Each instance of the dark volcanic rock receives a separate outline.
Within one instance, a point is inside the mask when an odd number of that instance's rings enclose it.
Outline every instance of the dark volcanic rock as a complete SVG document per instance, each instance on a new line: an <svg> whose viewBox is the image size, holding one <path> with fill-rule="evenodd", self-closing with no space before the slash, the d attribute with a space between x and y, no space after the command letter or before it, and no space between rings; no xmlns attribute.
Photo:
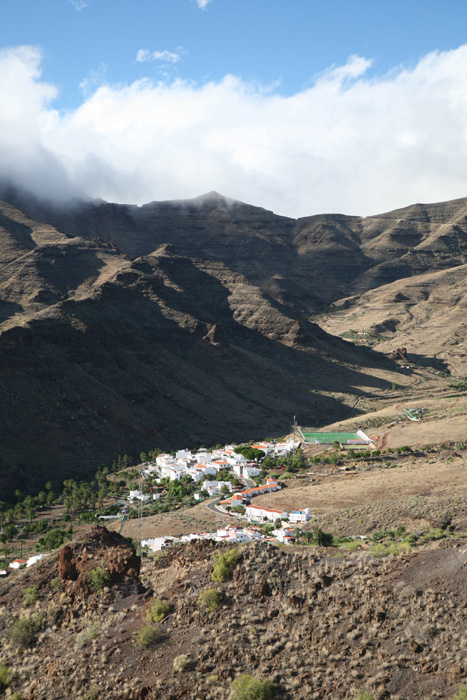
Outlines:
<svg viewBox="0 0 467 700"><path fill-rule="evenodd" d="M138 579L141 566L141 558L137 556L134 548L128 544L128 540L117 533L109 531L105 527L95 526L84 542L76 542L65 546L59 553L58 575L63 582L71 581L76 582L73 588L74 592L80 592L89 593L87 582L87 576L94 568L101 567L108 570L114 583L121 582L126 579Z"/></svg>

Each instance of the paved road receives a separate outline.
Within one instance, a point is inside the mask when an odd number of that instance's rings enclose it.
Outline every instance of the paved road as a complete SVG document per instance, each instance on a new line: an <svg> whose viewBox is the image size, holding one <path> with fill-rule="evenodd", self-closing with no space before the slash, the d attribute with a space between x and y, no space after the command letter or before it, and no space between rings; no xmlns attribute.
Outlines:
<svg viewBox="0 0 467 700"><path fill-rule="evenodd" d="M215 500L210 502L205 506L212 511L222 515L228 514L223 510L218 507L219 501L225 497L221 496ZM246 487L247 488L251 488L255 486L255 482L251 479L247 478L242 478L241 480ZM240 519L246 519L245 516L238 514L232 514L231 517L237 517Z"/></svg>
<svg viewBox="0 0 467 700"><path fill-rule="evenodd" d="M220 497L215 500L210 502L211 503L206 504L206 507L212 511L218 513L225 514L225 513L217 508L217 505L221 499L224 497Z"/></svg>

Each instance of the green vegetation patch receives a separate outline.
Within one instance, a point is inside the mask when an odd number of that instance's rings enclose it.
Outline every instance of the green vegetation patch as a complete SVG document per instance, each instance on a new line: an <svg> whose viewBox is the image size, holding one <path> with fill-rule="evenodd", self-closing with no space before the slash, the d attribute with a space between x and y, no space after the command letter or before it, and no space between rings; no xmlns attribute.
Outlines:
<svg viewBox="0 0 467 700"><path fill-rule="evenodd" d="M314 443L331 444L335 442L346 443L350 440L356 440L361 441L362 439L358 434L354 433L336 432L337 433L329 432L302 432L300 431L303 438L306 443Z"/></svg>
<svg viewBox="0 0 467 700"><path fill-rule="evenodd" d="M204 608L211 612L217 609L220 601L220 592L216 589L212 588L200 593L198 599L198 603L199 607Z"/></svg>
<svg viewBox="0 0 467 700"><path fill-rule="evenodd" d="M36 632L38 632L42 624L42 616L39 614L35 614L30 617L25 616L18 619L13 623L9 631L9 636L12 646L20 650L24 650L31 645L34 639Z"/></svg>
<svg viewBox="0 0 467 700"><path fill-rule="evenodd" d="M157 627L150 625L146 625L139 630L136 635L136 645L138 649L142 649L151 647L155 645L159 639L159 633Z"/></svg>
<svg viewBox="0 0 467 700"><path fill-rule="evenodd" d="M32 606L37 601L38 595L38 586L33 586L26 589L23 595L23 604L26 606Z"/></svg>
<svg viewBox="0 0 467 700"><path fill-rule="evenodd" d="M12 678L12 674L9 668L5 664L1 663L0 666L0 693L8 687L10 683Z"/></svg>
<svg viewBox="0 0 467 700"><path fill-rule="evenodd" d="M91 591L95 593L101 593L105 587L110 585L111 581L111 577L110 572L105 568L101 567L97 567L88 573L86 580L86 582Z"/></svg>
<svg viewBox="0 0 467 700"><path fill-rule="evenodd" d="M248 674L242 674L233 681L231 685L231 688L234 694L233 696L233 700L272 700L275 695L275 688L272 682L267 679L260 679Z"/></svg>
<svg viewBox="0 0 467 700"><path fill-rule="evenodd" d="M228 580L231 577L238 560L238 552L235 547L224 554L219 554L215 556L215 563L211 577L212 581L221 582Z"/></svg>
<svg viewBox="0 0 467 700"><path fill-rule="evenodd" d="M152 603L148 608L146 612L146 620L154 622L159 622L163 620L171 611L171 607L169 603L165 600L155 599Z"/></svg>

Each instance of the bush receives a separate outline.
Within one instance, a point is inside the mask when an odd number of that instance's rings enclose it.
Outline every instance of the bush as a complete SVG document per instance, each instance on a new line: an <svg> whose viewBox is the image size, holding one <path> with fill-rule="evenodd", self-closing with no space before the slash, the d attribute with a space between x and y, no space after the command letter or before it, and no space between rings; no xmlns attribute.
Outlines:
<svg viewBox="0 0 467 700"><path fill-rule="evenodd" d="M248 674L242 674L232 682L231 687L232 691L234 691L233 700L269 700L273 698L275 693L275 688L271 681L259 679Z"/></svg>
<svg viewBox="0 0 467 700"><path fill-rule="evenodd" d="M13 646L21 650L23 650L30 646L34 638L35 633L40 629L43 617L37 614L30 617L22 617L16 620L11 627L9 634L10 640Z"/></svg>
<svg viewBox="0 0 467 700"><path fill-rule="evenodd" d="M452 700L467 700L467 685L461 685L463 686L459 686L458 691L451 699Z"/></svg>
<svg viewBox="0 0 467 700"><path fill-rule="evenodd" d="M75 651L76 651L86 644L89 641L93 639L98 636L100 629L99 623L95 620L90 626L85 628L80 632L76 636L74 647Z"/></svg>
<svg viewBox="0 0 467 700"><path fill-rule="evenodd" d="M183 654L176 657L173 662L173 666L174 670L178 672L182 672L189 667L190 663L190 659L188 655L184 654Z"/></svg>
<svg viewBox="0 0 467 700"><path fill-rule="evenodd" d="M4 690L8 687L12 677L12 674L8 667L4 664L0 664L0 692Z"/></svg>
<svg viewBox="0 0 467 700"><path fill-rule="evenodd" d="M136 644L137 648L142 649L150 647L155 645L159 638L158 630L155 626L151 625L146 625L139 630L136 635Z"/></svg>
<svg viewBox="0 0 467 700"><path fill-rule="evenodd" d="M208 609L211 613L212 612L217 609L220 601L220 592L216 589L208 589L205 591L200 593L198 599L198 603L199 607L203 607Z"/></svg>
<svg viewBox="0 0 467 700"><path fill-rule="evenodd" d="M218 582L223 582L231 577L238 560L238 552L235 547L224 554L219 554L215 556L215 563L211 577L212 580Z"/></svg>
<svg viewBox="0 0 467 700"><path fill-rule="evenodd" d="M218 675L216 674L212 674L214 675L211 675L206 678L206 682L211 685L218 683L219 679Z"/></svg>
<svg viewBox="0 0 467 700"><path fill-rule="evenodd" d="M84 700L96 700L99 696L99 690L96 686L92 685L87 691L84 696Z"/></svg>
<svg viewBox="0 0 467 700"><path fill-rule="evenodd" d="M61 578L57 577L53 579L52 579L50 583L50 587L53 593L57 593L62 587L62 583Z"/></svg>
<svg viewBox="0 0 467 700"><path fill-rule="evenodd" d="M385 543L373 544L371 547L371 552L374 557L384 557L390 555L396 556L402 554L407 554L411 552L411 545L407 542L402 542L398 543L383 544Z"/></svg>
<svg viewBox="0 0 467 700"><path fill-rule="evenodd" d="M429 531L425 533L421 536L419 540L420 544L445 538L448 536L448 533L439 528L434 529Z"/></svg>
<svg viewBox="0 0 467 700"><path fill-rule="evenodd" d="M110 572L105 568L101 567L97 567L88 573L86 580L86 582L91 591L95 593L101 593L105 587L109 585L111 580Z"/></svg>
<svg viewBox="0 0 467 700"><path fill-rule="evenodd" d="M26 589L23 595L23 604L26 606L32 606L37 601L38 593L38 586L33 586Z"/></svg>
<svg viewBox="0 0 467 700"><path fill-rule="evenodd" d="M412 533L410 533L404 538L404 542L405 542L410 545L414 544L418 539L418 537L416 534Z"/></svg>
<svg viewBox="0 0 467 700"><path fill-rule="evenodd" d="M171 607L168 602L164 600L156 599L149 607L146 612L146 620L154 622L160 622L170 613Z"/></svg>

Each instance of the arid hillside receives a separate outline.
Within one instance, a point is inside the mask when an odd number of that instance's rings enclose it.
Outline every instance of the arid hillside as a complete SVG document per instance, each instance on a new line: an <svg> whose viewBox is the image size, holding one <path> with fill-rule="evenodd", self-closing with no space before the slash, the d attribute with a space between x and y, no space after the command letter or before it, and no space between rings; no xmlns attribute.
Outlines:
<svg viewBox="0 0 467 700"><path fill-rule="evenodd" d="M290 307L283 306L238 272L233 272L221 262L178 255L170 245L163 245L148 256L130 259L108 241L73 236L32 220L10 204L1 205L0 291L2 322L0 329L0 445L0 468L5 489L33 489L49 478L84 472L119 454L138 454L142 450L250 439L252 435L286 434L297 411L311 423L347 416L356 392L366 396L388 389L396 376L394 363L383 356L330 336Z"/></svg>
<svg viewBox="0 0 467 700"><path fill-rule="evenodd" d="M268 684L269 694L254 697L288 700L340 700L359 697L399 700L424 700L428 697L449 700L466 680L466 575L467 549L464 540L449 539L419 548L416 552L382 558L366 553L344 553L318 547L279 548L268 544L246 544L234 552L212 542L196 542L171 549L154 560L144 560L143 566L125 539L97 527L84 541L74 542L30 570L18 573L0 584L0 649L3 679L11 692L20 692L24 700L57 700L67 697L118 700L176 700L202 698L208 700L232 698L236 679L245 674ZM230 563L224 575L212 581L216 558L227 554Z"/></svg>
<svg viewBox="0 0 467 700"><path fill-rule="evenodd" d="M465 267L467 263L467 200L412 207L369 218L323 215L294 220L212 193L190 201L154 202L143 207L75 201L64 207L7 189L0 210L0 449L0 470L8 488L36 488L48 478L86 471L123 453L136 454L143 450L239 440L287 433L295 414L301 424L319 426L373 409L396 386L403 389L413 383L388 356L395 347L406 346L409 362L462 379L467 372L464 349Z"/></svg>
<svg viewBox="0 0 467 700"><path fill-rule="evenodd" d="M36 220L45 222L73 236L99 237L118 246L120 250L132 257L147 255L164 243L172 243L179 254L222 261L231 269L245 275L249 281L265 290L277 301L305 313L320 311L322 307L344 297L364 292L404 278L459 266L467 262L467 199L425 205L419 204L372 217L353 217L336 214L324 214L294 220L257 207L233 200L213 192L191 200L153 202L141 207L95 202L74 201L65 207L35 200L32 196L10 191L3 195Z"/></svg>

